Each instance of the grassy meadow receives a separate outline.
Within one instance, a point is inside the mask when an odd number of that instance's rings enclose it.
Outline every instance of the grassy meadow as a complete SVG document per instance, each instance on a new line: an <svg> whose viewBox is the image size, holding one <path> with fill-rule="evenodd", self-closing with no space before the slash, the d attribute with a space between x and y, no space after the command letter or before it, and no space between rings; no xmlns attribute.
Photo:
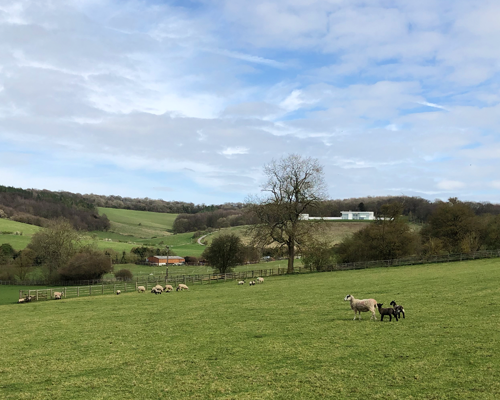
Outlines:
<svg viewBox="0 0 500 400"><path fill-rule="evenodd" d="M217 285L196 285L186 291L160 295L132 293L0 306L2 349L2 363L0 367L0 399L137 399L325 399L495 399L500 397L500 340L499 304L500 261L494 259L466 262L274 277L257 286L239 286L234 282ZM405 306L406 318L398 322L370 321L366 312L361 321L352 321L353 314L343 297L349 293L358 298L374 298L387 305L392 299Z"/></svg>

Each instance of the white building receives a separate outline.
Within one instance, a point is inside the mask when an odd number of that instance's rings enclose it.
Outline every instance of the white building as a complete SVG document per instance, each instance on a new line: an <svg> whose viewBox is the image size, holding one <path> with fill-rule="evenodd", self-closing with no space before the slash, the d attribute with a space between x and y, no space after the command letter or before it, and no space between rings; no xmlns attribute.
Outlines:
<svg viewBox="0 0 500 400"><path fill-rule="evenodd" d="M375 220L374 212L368 211L341 211L341 217L310 217L309 214L300 214L300 220Z"/></svg>

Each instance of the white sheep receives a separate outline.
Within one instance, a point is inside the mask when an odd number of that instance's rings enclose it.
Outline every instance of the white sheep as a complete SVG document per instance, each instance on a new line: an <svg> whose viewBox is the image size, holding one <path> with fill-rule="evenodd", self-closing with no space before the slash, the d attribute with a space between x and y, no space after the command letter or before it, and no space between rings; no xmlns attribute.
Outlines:
<svg viewBox="0 0 500 400"><path fill-rule="evenodd" d="M348 294L344 299L344 301L350 301L351 308L354 312L355 316L353 320L355 320L358 312L359 314L359 319L361 319L361 312L371 312L372 316L370 318L376 320L375 311L377 307L377 301L373 299L362 299L364 300L355 299L352 295Z"/></svg>
<svg viewBox="0 0 500 400"><path fill-rule="evenodd" d="M260 277L257 278L257 283L261 284L262 283L264 282L264 278Z"/></svg>
<svg viewBox="0 0 500 400"><path fill-rule="evenodd" d="M145 286L138 286L137 288L138 292L145 292L146 290Z"/></svg>
<svg viewBox="0 0 500 400"><path fill-rule="evenodd" d="M116 293L117 295L121 294L121 290L117 290Z"/></svg>
<svg viewBox="0 0 500 400"><path fill-rule="evenodd" d="M179 284L176 289L176 291L180 291L185 290L183 289L189 290L188 286L187 286L184 284Z"/></svg>
<svg viewBox="0 0 500 400"><path fill-rule="evenodd" d="M239 280L238 285L242 285L246 283L245 282L244 280L241 281L240 282Z"/></svg>
<svg viewBox="0 0 500 400"><path fill-rule="evenodd" d="M55 292L53 293L54 297L55 300L60 299L62 298L63 294L62 292Z"/></svg>
<svg viewBox="0 0 500 400"><path fill-rule="evenodd" d="M157 294L161 294L162 292L163 291L155 287L154 287L151 289L151 293Z"/></svg>
<svg viewBox="0 0 500 400"><path fill-rule="evenodd" d="M170 285L166 285L164 289L164 291L168 293L169 292L173 291L173 287Z"/></svg>
<svg viewBox="0 0 500 400"><path fill-rule="evenodd" d="M26 299L24 298L20 298L18 301L18 303L24 303Z"/></svg>

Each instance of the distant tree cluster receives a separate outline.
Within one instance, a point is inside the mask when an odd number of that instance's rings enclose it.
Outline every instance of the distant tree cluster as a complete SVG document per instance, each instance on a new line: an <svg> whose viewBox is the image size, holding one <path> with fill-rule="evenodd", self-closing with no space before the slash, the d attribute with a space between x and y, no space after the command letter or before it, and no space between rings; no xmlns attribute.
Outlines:
<svg viewBox="0 0 500 400"><path fill-rule="evenodd" d="M116 196L108 196L92 194L81 195L85 200L98 207L103 207L144 211L164 213L185 214L193 214L214 211L220 209L232 209L236 210L243 207L243 203L227 203L220 205L212 205L198 204L176 201L167 201L159 199L141 198L135 198Z"/></svg>
<svg viewBox="0 0 500 400"><path fill-rule="evenodd" d="M37 190L33 189L27 190L4 186L0 186L0 216L16 221L44 227L48 225L49 221L61 218L68 220L75 229L89 231L104 231L109 229L110 223L106 216L100 216L97 211L96 207L83 198L83 196L66 192L53 192L45 190Z"/></svg>
<svg viewBox="0 0 500 400"><path fill-rule="evenodd" d="M432 255L456 253L468 253L483 249L500 249L500 215L496 215L483 213L477 214L476 203L462 202L455 198L450 198L447 202L435 201L432 213L428 217L428 221L419 231L412 229L407 218L402 216L403 204L396 202L383 205L378 220L345 239L338 245L334 249L338 262L351 262L400 258L415 255L424 257Z"/></svg>
<svg viewBox="0 0 500 400"><path fill-rule="evenodd" d="M199 231L204 231L210 228L213 229L218 229L236 226L247 225L255 223L255 219L252 216L245 212L245 209L236 210L220 209L219 210L194 214L179 214L174 222L173 229L175 233L181 233Z"/></svg>

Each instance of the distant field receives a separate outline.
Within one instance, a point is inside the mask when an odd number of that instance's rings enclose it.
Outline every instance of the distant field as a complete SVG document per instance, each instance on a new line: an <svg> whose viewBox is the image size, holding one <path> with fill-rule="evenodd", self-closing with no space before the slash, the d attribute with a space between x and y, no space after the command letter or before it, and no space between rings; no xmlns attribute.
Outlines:
<svg viewBox="0 0 500 400"><path fill-rule="evenodd" d="M335 221L313 222L311 220L310 224L315 224L319 225L318 234L322 239L328 237L330 244L333 245L342 241L345 237L353 234L372 222L366 221L362 222L352 221L347 222L341 221ZM237 235L241 237L244 243L249 243L250 239L246 234L247 226L239 226L237 227L225 228L219 231L215 231L214 233L207 236L204 241L209 244L217 237L221 234L229 232Z"/></svg>
<svg viewBox="0 0 500 400"><path fill-rule="evenodd" d="M157 213L152 212L128 210L99 207L99 215L106 214L111 223L111 231L115 233L146 239L156 236L165 236L171 233L174 222L178 214Z"/></svg>
<svg viewBox="0 0 500 400"><path fill-rule="evenodd" d="M500 302L498 259L476 261L274 277L267 278L264 284L253 287L231 283L191 286L189 291L158 295L130 293L0 306L2 350L0 398L5 399L174 399L278 399L283 400L322 399L500 399L500 324L497 313ZM387 305L392 299L405 306L406 318L399 321L371 321L365 312L361 321L353 321L353 312L343 298L348 292L358 298L374 298Z"/></svg>
<svg viewBox="0 0 500 400"><path fill-rule="evenodd" d="M14 249L18 250L22 250L27 246L31 239L32 235L40 230L41 228L37 226L22 223L13 221L6 219L0 218L0 239L0 244L9 243ZM1 232L22 232L22 235L2 234Z"/></svg>

